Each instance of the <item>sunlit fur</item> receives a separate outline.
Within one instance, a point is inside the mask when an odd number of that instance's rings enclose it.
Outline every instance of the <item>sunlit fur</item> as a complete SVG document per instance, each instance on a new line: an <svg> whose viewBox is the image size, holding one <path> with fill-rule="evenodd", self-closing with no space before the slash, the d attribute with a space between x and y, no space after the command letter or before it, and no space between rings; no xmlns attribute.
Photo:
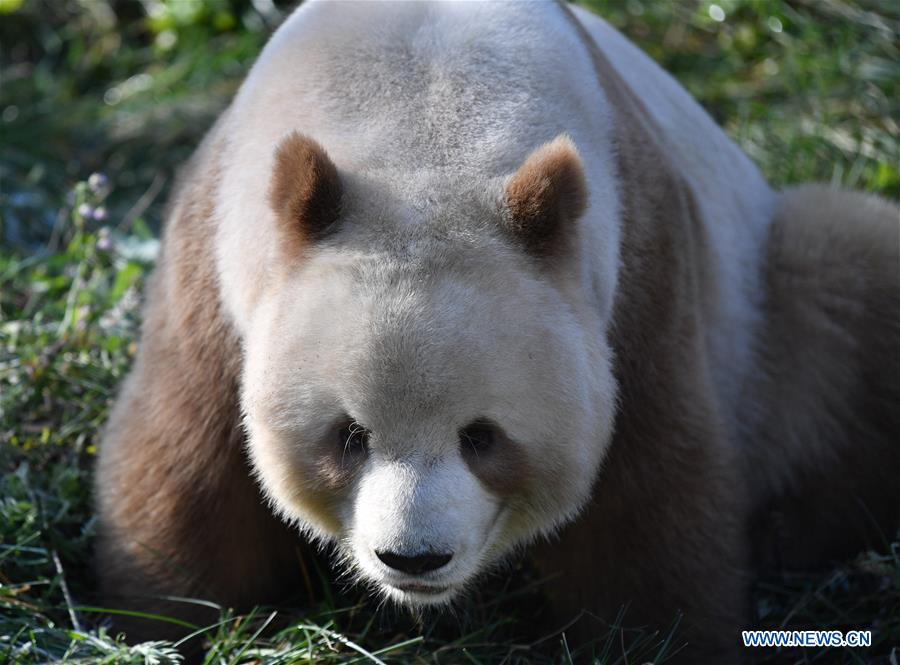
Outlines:
<svg viewBox="0 0 900 665"><path fill-rule="evenodd" d="M218 263L224 303L246 342L242 400L254 468L269 499L281 514L316 538L350 545L360 572L387 585L392 574L371 555L375 547L452 550L455 558L435 579L456 590L509 548L570 520L586 501L612 428L615 390L606 335L616 283L618 212L605 99L599 86L584 84L596 75L590 57L555 5L354 3L311 2L293 15L272 39L237 98L226 121L229 151L221 186ZM590 185L587 211L565 235L575 241L572 256L547 271L527 259L503 233L504 186L533 150L565 133L579 149L578 163ZM282 237L266 197L273 176L275 147L297 129L322 145L339 170L344 192L337 232L308 249L290 270L276 269ZM504 499L485 489L462 459L458 430L478 418L491 418L517 444L526 465L536 473L529 492ZM320 481L316 457L338 421L348 415L371 430L371 455L339 488ZM395 598L424 603L426 596L405 595L391 587ZM383 488L376 503L368 489L376 476ZM573 122L571 108L593 109ZM425 71L427 80L408 75Z"/></svg>
<svg viewBox="0 0 900 665"><path fill-rule="evenodd" d="M626 624L665 629L681 615L679 662L737 663L736 634L748 622L750 571L768 561L808 562L857 550L895 532L898 521L900 302L896 207L825 187L773 192L749 159L672 78L603 21L580 9L553 2L310 2L291 15L266 47L235 100L199 150L177 188L146 306L138 357L111 414L97 460L98 568L109 603L207 622L216 620L159 598L194 595L242 609L298 588L306 541L335 545L339 581L363 584L384 602L415 609L446 608L515 547L527 545L553 624L568 625L571 643L591 639L627 606ZM380 552L453 554L445 567L403 575L380 562ZM459 431L477 420L498 427L494 446L474 455ZM369 433L364 445L348 446L339 433L350 424ZM771 538L772 513L791 528ZM159 624L144 621L143 635L159 637Z"/></svg>

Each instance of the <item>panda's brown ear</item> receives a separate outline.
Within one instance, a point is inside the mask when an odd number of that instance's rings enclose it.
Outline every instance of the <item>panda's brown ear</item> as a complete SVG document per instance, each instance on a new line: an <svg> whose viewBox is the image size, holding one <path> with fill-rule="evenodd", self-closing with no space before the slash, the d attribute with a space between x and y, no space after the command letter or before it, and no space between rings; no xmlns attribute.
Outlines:
<svg viewBox="0 0 900 665"><path fill-rule="evenodd" d="M560 253L574 238L574 223L584 212L587 202L587 190L583 167L576 148L567 135L560 135L552 141L541 146L531 153L520 168L506 182L503 199L503 223L506 230L533 255L544 257Z"/></svg>
<svg viewBox="0 0 900 665"><path fill-rule="evenodd" d="M269 202L276 215L288 251L298 251L307 243L321 237L336 220L340 211L342 187L336 167L322 147L307 136L294 132L282 141L276 151L272 184L269 191Z"/></svg>

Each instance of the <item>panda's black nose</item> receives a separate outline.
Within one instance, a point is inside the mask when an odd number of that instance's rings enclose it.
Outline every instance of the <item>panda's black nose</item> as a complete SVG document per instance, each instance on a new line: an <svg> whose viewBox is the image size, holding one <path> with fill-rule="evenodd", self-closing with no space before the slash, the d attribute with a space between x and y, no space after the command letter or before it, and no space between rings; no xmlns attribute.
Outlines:
<svg viewBox="0 0 900 665"><path fill-rule="evenodd" d="M427 553L409 556L389 551L376 551L376 555L383 563L392 568L410 575L419 575L439 569L448 563L452 557L452 553L441 554Z"/></svg>

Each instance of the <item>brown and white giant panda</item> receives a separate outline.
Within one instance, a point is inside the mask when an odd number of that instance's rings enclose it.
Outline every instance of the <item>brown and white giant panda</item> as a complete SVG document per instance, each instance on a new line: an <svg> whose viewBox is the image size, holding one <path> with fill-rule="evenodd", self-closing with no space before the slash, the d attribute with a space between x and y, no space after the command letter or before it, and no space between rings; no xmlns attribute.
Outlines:
<svg viewBox="0 0 900 665"><path fill-rule="evenodd" d="M158 600L162 596L203 597L239 607L271 600L297 579L296 547L305 542L332 543L361 582L409 607L446 604L512 549L527 544L540 571L553 579L547 601L561 621L586 611L610 619L626 604L630 623L665 627L681 612L686 662L736 661L752 567L777 552L783 562L807 564L852 551L896 528L900 511L900 225L897 208L871 197L814 186L778 193L681 87L601 19L561 3L338 3L314 0L299 8L274 35L233 103L199 149L176 193L148 297L138 358L115 406L100 449L96 486L100 529L99 566L106 593L129 606L176 614L192 606ZM774 512L786 528L774 539L764 527Z"/></svg>

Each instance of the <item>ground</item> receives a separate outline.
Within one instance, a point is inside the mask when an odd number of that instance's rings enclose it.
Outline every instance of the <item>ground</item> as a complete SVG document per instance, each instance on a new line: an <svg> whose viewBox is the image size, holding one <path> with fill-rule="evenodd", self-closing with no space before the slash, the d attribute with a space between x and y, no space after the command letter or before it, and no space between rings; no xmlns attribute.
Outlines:
<svg viewBox="0 0 900 665"><path fill-rule="evenodd" d="M285 8L264 0L0 0L0 243L0 662L169 662L178 658L170 644L128 645L106 629L93 594L90 476L97 438L117 386L133 358L142 288L155 254L165 198L176 171L233 92ZM676 75L778 185L811 180L837 183L900 198L900 48L900 6L893 0L732 0L728 1L596 0L588 3ZM536 579L514 563L510 584L501 575L450 617L417 619L369 604L359 591L318 583L327 572L311 569L314 607L263 608L241 617L222 607L221 622L205 629L209 663L355 662L571 662L563 631L536 634ZM828 569L761 580L754 588L755 627L872 629L874 644L870 649L767 650L757 654L764 663L898 663L900 639L900 542L894 542ZM680 646L676 616L665 635L621 630L614 624L590 646L599 663L662 662Z"/></svg>

